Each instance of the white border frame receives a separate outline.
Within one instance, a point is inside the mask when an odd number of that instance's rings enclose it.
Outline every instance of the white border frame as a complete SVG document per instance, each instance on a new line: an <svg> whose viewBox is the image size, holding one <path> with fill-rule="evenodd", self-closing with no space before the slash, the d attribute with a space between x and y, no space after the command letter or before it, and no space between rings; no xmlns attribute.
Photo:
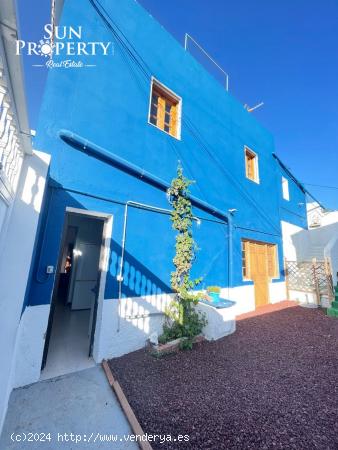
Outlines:
<svg viewBox="0 0 338 450"><path fill-rule="evenodd" d="M242 253L242 244L244 241L251 242L255 242L268 245L273 245L276 249L276 267L278 275L277 277L269 277L270 283L269 281L269 285L274 280L280 280L281 278L281 271L279 257L279 247L278 243L268 242L264 241L260 241L256 239L252 239L243 237L242 239L241 237L241 255ZM247 282L255 282L251 279L253 278L244 277L243 274L243 270L242 271L242 281ZM250 260L248 260L248 264L247 269L249 268L249 273L250 271ZM241 259L243 263L243 258L241 258ZM243 269L243 265L242 264L242 269Z"/></svg>
<svg viewBox="0 0 338 450"><path fill-rule="evenodd" d="M244 145L244 160L245 178L248 180L257 184L260 184L260 179L259 162L259 158L258 154L249 147L250 146ZM246 159L246 152L247 150L253 154L254 156L255 154L255 171L256 179L252 179L247 176Z"/></svg>
<svg viewBox="0 0 338 450"><path fill-rule="evenodd" d="M282 196L285 201L290 201L290 187L288 178L282 176ZM284 190L284 185L286 185L286 190Z"/></svg>
<svg viewBox="0 0 338 450"><path fill-rule="evenodd" d="M183 102L182 97L179 96L165 85L159 81L159 80L152 76L151 78L150 89L149 101L148 112L148 124L163 132L171 137L180 141L181 139L181 132L182 128L181 124L182 120L182 106ZM166 131L162 129L150 122L151 104L152 96L153 84L160 86L158 87L163 90L167 93L169 97L171 97L178 102L177 131L177 136L175 136Z"/></svg>
<svg viewBox="0 0 338 450"><path fill-rule="evenodd" d="M102 320L102 314L107 275L109 267L109 261L111 244L113 229L113 216L114 215L91 210L87 210L70 207L66 207L66 214L76 214L104 220L103 228L102 241L99 264L100 276L98 297L97 300L97 311L96 316L94 336L92 350L92 357L98 363L97 359L99 352L99 345L100 329L99 325Z"/></svg>

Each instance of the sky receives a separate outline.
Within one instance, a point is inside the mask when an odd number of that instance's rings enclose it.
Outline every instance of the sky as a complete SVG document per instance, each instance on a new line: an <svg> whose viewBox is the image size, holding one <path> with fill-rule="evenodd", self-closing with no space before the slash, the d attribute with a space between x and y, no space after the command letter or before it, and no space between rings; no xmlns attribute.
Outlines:
<svg viewBox="0 0 338 450"><path fill-rule="evenodd" d="M185 33L190 33L229 75L229 91L242 103L252 106L264 101L263 106L252 113L275 137L276 152L299 180L329 209L338 209L338 0L226 0L138 0L183 46ZM50 0L17 0L22 39L36 41L41 40L44 24L50 23ZM33 58L27 57L24 62L28 106L31 128L35 129L44 88L47 69L32 67ZM204 57L201 61L222 82L219 71L209 65ZM191 51L198 59L201 55L191 46ZM81 0L80 4L87 5L87 0ZM326 188L311 185L330 186Z"/></svg>

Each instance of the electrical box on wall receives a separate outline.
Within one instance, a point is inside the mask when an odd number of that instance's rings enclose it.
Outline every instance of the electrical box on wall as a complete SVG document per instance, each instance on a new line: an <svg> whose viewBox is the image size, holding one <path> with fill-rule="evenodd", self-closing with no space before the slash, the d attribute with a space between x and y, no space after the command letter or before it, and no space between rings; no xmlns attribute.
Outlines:
<svg viewBox="0 0 338 450"><path fill-rule="evenodd" d="M54 266L47 266L46 271L47 274L53 274L54 272Z"/></svg>

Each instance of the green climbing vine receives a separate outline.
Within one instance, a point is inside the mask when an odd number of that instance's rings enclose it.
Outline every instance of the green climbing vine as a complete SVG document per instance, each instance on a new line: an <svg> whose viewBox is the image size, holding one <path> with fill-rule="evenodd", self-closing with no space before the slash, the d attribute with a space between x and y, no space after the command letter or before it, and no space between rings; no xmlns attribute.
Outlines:
<svg viewBox="0 0 338 450"><path fill-rule="evenodd" d="M171 216L172 224L173 229L177 231L175 248L176 252L173 261L176 270L171 273L171 288L176 295L167 312L167 322L164 327L164 332L160 339L163 342L181 337L185 338L182 345L186 348L191 348L193 337L201 333L203 327L206 323L205 317L196 311L195 306L198 302L199 298L193 291L196 286L201 282L201 278L195 279L191 279L190 273L198 249L193 237L192 228L194 218L193 214L191 201L189 198L189 188L193 181L186 178L183 174L183 170L180 163L177 170L177 176L172 181L168 193L169 201L173 208Z"/></svg>

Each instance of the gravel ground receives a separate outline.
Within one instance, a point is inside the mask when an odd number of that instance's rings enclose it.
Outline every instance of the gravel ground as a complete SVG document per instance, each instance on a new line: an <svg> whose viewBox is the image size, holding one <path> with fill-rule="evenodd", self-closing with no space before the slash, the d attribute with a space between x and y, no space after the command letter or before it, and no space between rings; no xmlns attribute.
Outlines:
<svg viewBox="0 0 338 450"><path fill-rule="evenodd" d="M276 449L338 449L338 320L326 317L322 311L293 307L276 312L239 321L236 333L216 342L206 342L196 345L192 351L183 352L160 359L155 359L143 350L110 361L110 366L123 388L145 432L155 434L190 435L189 443L168 442L152 444L154 449Z"/></svg>

